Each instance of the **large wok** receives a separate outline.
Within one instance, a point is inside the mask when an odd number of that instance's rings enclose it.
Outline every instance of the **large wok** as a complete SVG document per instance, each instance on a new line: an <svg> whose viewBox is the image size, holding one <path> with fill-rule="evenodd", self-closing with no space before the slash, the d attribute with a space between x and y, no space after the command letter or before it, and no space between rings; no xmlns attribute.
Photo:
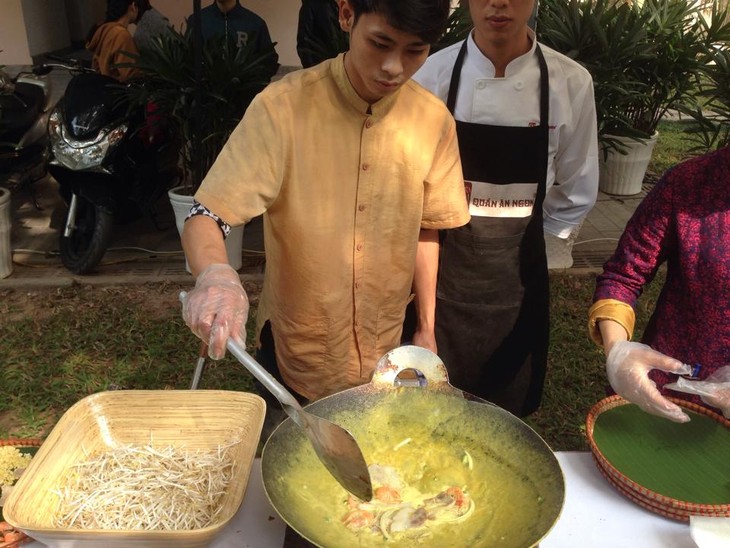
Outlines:
<svg viewBox="0 0 730 548"><path fill-rule="evenodd" d="M557 460L548 445L529 427L509 412L450 386L444 365L435 354L416 346L404 346L387 353L378 363L370 383L331 395L306 406L309 412L332 420L350 430L360 445L366 462L396 468L405 481L425 491L436 491L446 485L461 485L475 502L473 513L461 522L439 524L417 534L410 531L385 536L369 530L350 531L342 522L347 510L348 493L332 478L320 462L300 429L289 419L280 424L267 441L262 454L262 471L265 490L271 503L287 524L312 543L324 547L367 546L412 546L417 543L426 546L498 546L520 548L536 545L549 531L561 513L564 497L564 480ZM400 381L406 375L412 380Z"/></svg>

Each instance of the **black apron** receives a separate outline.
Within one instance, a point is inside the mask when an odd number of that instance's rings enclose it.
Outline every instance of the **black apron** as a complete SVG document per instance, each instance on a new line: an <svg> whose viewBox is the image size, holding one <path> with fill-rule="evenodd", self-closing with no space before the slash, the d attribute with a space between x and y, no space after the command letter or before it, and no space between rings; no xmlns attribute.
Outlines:
<svg viewBox="0 0 730 548"><path fill-rule="evenodd" d="M471 221L464 227L442 231L436 311L435 331L439 354L447 368L451 384L494 403L519 416L524 416L536 410L540 403L546 370L549 333L549 283L543 231L543 202L545 197L549 138L549 89L547 66L538 44L536 52L540 68L540 125L533 127L496 126L456 121L457 132L467 194L472 214ZM454 113L460 76L467 45L465 41L455 62L447 102L449 110ZM499 211L508 216L478 216L478 213L491 215Z"/></svg>

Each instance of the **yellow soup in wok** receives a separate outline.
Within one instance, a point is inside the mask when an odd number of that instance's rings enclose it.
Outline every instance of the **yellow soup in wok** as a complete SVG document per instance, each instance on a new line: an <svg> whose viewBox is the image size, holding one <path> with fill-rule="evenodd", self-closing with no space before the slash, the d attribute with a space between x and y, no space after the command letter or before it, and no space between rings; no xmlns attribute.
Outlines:
<svg viewBox="0 0 730 548"><path fill-rule="evenodd" d="M559 466L543 441L522 422L495 406L470 402L450 394L411 388L399 388L364 399L350 409L337 409L330 414L311 407L312 412L326 417L348 429L359 443L369 467L396 471L395 479L372 476L374 488L395 483L403 504L419 505L454 488L461 489L470 502L469 512L459 517L429 511L430 519L414 527L394 527L395 531L375 526L353 527L350 517L355 501L332 477L318 459L306 438L297 428L287 423L275 432L264 451L265 485L273 504L291 526L308 539L322 546L493 546L522 548L537 543L555 521L562 505L563 484Z"/></svg>

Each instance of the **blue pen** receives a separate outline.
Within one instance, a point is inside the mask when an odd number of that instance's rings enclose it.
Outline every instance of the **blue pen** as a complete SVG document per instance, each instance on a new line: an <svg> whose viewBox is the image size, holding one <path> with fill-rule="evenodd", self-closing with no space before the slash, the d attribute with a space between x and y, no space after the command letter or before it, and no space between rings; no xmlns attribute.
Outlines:
<svg viewBox="0 0 730 548"><path fill-rule="evenodd" d="M701 364L697 363L693 365L695 366L691 366L688 364L684 364L691 368L691 372L689 374L681 375L679 376L681 376L688 379L695 379L697 378L702 367Z"/></svg>

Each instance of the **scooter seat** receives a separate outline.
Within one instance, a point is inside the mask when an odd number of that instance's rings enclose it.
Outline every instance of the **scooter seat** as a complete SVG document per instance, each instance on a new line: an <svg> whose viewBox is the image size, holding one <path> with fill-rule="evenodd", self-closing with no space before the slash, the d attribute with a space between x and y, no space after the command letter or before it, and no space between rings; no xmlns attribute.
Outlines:
<svg viewBox="0 0 730 548"><path fill-rule="evenodd" d="M0 95L0 142L17 143L26 132L35 122L44 105L45 98L43 89L35 85L24 83L16 83L14 94L6 94Z"/></svg>

